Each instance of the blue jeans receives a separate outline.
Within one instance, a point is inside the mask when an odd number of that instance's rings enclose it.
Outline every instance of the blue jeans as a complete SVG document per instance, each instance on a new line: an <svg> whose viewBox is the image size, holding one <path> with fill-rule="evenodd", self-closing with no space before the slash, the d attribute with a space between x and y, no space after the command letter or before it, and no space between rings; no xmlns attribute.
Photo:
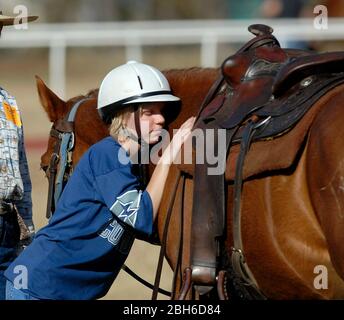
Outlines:
<svg viewBox="0 0 344 320"><path fill-rule="evenodd" d="M20 236L20 230L16 214L15 212L11 212L0 216L0 300L5 300L6 296L6 278L3 276L4 272L10 264L17 256L17 247L19 242Z"/></svg>
<svg viewBox="0 0 344 320"><path fill-rule="evenodd" d="M7 280L6 285L6 300L38 300L30 295L14 287L13 283Z"/></svg>

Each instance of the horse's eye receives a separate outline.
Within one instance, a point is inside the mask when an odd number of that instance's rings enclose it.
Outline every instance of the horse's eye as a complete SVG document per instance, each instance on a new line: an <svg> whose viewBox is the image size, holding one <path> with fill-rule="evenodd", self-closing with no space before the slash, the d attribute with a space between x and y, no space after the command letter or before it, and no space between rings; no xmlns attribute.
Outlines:
<svg viewBox="0 0 344 320"><path fill-rule="evenodd" d="M40 169L44 171L45 173L48 169L48 165L41 164L40 167Z"/></svg>

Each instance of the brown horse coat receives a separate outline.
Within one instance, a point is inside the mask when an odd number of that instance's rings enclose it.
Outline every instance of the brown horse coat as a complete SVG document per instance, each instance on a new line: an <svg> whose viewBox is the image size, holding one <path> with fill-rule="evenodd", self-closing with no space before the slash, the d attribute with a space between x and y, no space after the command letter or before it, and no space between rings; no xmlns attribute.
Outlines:
<svg viewBox="0 0 344 320"><path fill-rule="evenodd" d="M282 299L344 298L344 283L343 210L343 153L344 133L342 104L344 87L340 86L329 92L319 100L308 114L290 133L270 141L257 142L253 144L247 159L244 174L247 179L243 187L242 218L242 232L247 262L255 276L261 289L271 299ZM178 114L167 115L170 130L178 128L185 119L196 114L199 106L210 86L218 75L218 71L213 69L205 70L193 69L185 71L171 71L165 73L171 85L173 92L182 99L182 106ZM181 270L188 265L190 255L189 250L193 184L191 175L185 180L185 185L179 184L168 235L167 258L174 269L176 265L180 236L182 235L183 260ZM107 135L107 130L101 122L95 110L96 98L84 103L78 112L76 118L76 146L73 155L74 166L89 146ZM65 102L60 99L38 79L37 84L41 102L52 123L64 116L78 98ZM158 217L158 229L161 236L165 219L178 167L172 165ZM42 157L42 166L47 167L55 140L50 137L47 151ZM237 147L233 147L226 176L229 181L233 178L232 169ZM228 183L228 212L231 212L232 183ZM231 245L231 218L229 214L228 221L228 249ZM327 289L318 285L319 275L328 280ZM182 196L184 213L183 225L180 218L180 208ZM89 94L95 98L96 91Z"/></svg>

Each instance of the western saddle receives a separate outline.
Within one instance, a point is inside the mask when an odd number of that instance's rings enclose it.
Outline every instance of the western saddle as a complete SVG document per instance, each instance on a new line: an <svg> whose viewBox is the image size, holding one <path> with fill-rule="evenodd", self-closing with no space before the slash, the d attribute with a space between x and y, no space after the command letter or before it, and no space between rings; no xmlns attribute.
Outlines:
<svg viewBox="0 0 344 320"><path fill-rule="evenodd" d="M336 52L319 54L305 51L281 48L278 41L272 34L273 30L268 25L252 25L247 29L256 36L247 43L235 54L224 61L221 68L222 75L210 90L200 109L195 126L205 132L206 129L215 129L215 140L204 142L214 145L214 152L222 159L225 167L228 154L237 146L237 152L234 173L226 175L232 176L234 181L233 224L233 246L231 252L225 248L227 218L225 201L225 174L209 175L207 170L213 165L209 163L195 164L191 172L194 177L194 183L190 259L190 267L185 269L184 280L179 299L184 299L192 284L200 295L205 295L217 286L218 296L223 299L228 297L224 283L225 277L240 298L251 299L267 299L259 287L245 260L241 232L241 194L243 179L244 160L252 142L269 140L276 137L280 137L291 131L321 96L336 86L344 82L344 52ZM219 148L216 137L218 129L226 129L226 150Z"/></svg>

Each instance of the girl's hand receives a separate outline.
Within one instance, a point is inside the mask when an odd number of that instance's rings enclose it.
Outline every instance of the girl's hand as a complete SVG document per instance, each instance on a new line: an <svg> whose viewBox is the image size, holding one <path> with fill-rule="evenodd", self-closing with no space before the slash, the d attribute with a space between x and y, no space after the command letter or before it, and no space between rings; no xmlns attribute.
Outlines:
<svg viewBox="0 0 344 320"><path fill-rule="evenodd" d="M184 142L187 140L191 133L196 117L190 117L189 119L184 122L173 137L172 140L164 152L162 156L162 159L163 163L167 164L171 164L176 158Z"/></svg>

